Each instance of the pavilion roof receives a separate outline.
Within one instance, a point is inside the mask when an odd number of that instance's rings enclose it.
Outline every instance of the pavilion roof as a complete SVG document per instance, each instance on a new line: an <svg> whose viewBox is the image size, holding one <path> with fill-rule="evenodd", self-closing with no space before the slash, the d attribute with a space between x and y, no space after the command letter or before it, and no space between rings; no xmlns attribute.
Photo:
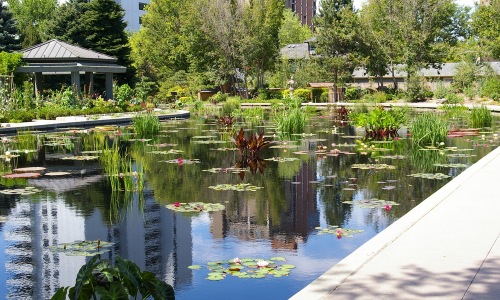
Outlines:
<svg viewBox="0 0 500 300"><path fill-rule="evenodd" d="M78 46L69 44L59 40L53 39L21 50L24 60L28 62L38 62L61 61L96 61L112 63L118 60L114 57L88 49L83 48Z"/></svg>

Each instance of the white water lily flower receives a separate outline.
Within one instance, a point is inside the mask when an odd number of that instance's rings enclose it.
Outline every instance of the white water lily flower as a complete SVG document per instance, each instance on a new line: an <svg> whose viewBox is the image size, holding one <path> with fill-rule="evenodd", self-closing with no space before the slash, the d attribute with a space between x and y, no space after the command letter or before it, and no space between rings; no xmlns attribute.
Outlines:
<svg viewBox="0 0 500 300"><path fill-rule="evenodd" d="M257 261L257 266L260 267L265 267L269 265L269 262L264 260L261 260Z"/></svg>
<svg viewBox="0 0 500 300"><path fill-rule="evenodd" d="M241 262L241 260L237 257L233 259L233 262L236 264L240 264Z"/></svg>
<svg viewBox="0 0 500 300"><path fill-rule="evenodd" d="M7 156L8 156L12 153L10 151L6 151L5 154Z"/></svg>

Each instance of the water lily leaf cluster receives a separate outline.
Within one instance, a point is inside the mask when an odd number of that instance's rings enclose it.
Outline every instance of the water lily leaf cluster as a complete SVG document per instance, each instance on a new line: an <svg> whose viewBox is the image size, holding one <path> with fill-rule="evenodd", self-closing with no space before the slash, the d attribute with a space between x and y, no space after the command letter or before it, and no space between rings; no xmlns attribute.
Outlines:
<svg viewBox="0 0 500 300"><path fill-rule="evenodd" d="M338 226L334 225L330 225L324 228L322 227L316 227L315 229L319 231L317 231L317 235L321 235L328 234L336 235L338 237L353 237L354 234L356 234L364 232L364 230L350 229L346 228L342 228Z"/></svg>
<svg viewBox="0 0 500 300"><path fill-rule="evenodd" d="M65 160L71 160L80 161L97 160L98 158L98 156L69 156L67 157L63 157L60 159Z"/></svg>
<svg viewBox="0 0 500 300"><path fill-rule="evenodd" d="M467 165L465 164L455 163L451 163L449 164L434 164L434 166L440 167L457 168L467 168Z"/></svg>
<svg viewBox="0 0 500 300"><path fill-rule="evenodd" d="M348 201L343 201L342 203L348 204L355 205L362 208L385 208L395 206L395 205L399 205L399 203L393 201L383 200L375 198L371 198L373 199L367 199Z"/></svg>
<svg viewBox="0 0 500 300"><path fill-rule="evenodd" d="M451 176L441 173L415 173L417 174L413 174L407 175L407 176L419 178L430 179L434 179L441 180L449 178Z"/></svg>
<svg viewBox="0 0 500 300"><path fill-rule="evenodd" d="M166 205L166 208L170 209L174 211L187 213L206 212L211 212L223 210L225 209L225 205L218 203L212 203L194 202L188 203L174 202L176 203Z"/></svg>
<svg viewBox="0 0 500 300"><path fill-rule="evenodd" d="M39 192L43 191L34 187L26 187L24 188L10 189L0 190L1 195L2 194L11 195L27 195L34 194L38 192Z"/></svg>
<svg viewBox="0 0 500 300"><path fill-rule="evenodd" d="M289 162L299 160L298 158L293 158L277 157L274 157L270 158L264 159L268 161L283 162Z"/></svg>
<svg viewBox="0 0 500 300"><path fill-rule="evenodd" d="M263 187L254 186L250 184L246 183L242 183L238 184L219 184L215 186L209 186L210 189L221 191L233 190L234 191L256 191L263 188Z"/></svg>
<svg viewBox="0 0 500 300"><path fill-rule="evenodd" d="M216 281L222 280L229 276L233 276L239 278L248 278L259 279L269 277L273 277L277 278L289 275L292 269L293 269L297 266L290 264L280 264L287 261L285 257L274 257L267 260L256 258L243 258L241 259L237 258L221 261L207 262L206 267L209 272L206 278L207 280ZM198 270L203 269L203 266L199 265L194 265L187 267L193 270Z"/></svg>
<svg viewBox="0 0 500 300"><path fill-rule="evenodd" d="M155 154L160 154L164 155L173 154L179 154L185 152L182 150L171 149L167 151L151 151L148 153Z"/></svg>
<svg viewBox="0 0 500 300"><path fill-rule="evenodd" d="M98 240L90 240L86 241L76 241L68 243L64 243L53 246L48 247L50 251L57 252L62 252L70 256L93 256L97 254L102 254L111 250L110 247L114 245L114 243Z"/></svg>
<svg viewBox="0 0 500 300"><path fill-rule="evenodd" d="M214 168L203 170L201 171L204 171L217 174L218 173L232 173L237 174L241 172L244 172L248 169L244 168L241 168L232 167L228 168Z"/></svg>
<svg viewBox="0 0 500 300"><path fill-rule="evenodd" d="M170 163L171 164L177 164L181 165L186 164L191 164L200 163L199 159L179 159L180 158L176 159L163 161L162 162Z"/></svg>
<svg viewBox="0 0 500 300"><path fill-rule="evenodd" d="M372 169L380 170L385 169L396 169L396 167L392 165L384 164L355 164L351 165L351 168L356 168L365 170Z"/></svg>

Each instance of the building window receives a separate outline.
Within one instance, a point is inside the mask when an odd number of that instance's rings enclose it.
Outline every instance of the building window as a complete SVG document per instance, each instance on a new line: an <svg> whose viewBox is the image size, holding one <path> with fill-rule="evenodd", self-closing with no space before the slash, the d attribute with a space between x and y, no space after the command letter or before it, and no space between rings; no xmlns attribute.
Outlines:
<svg viewBox="0 0 500 300"><path fill-rule="evenodd" d="M147 4L148 3L145 3L139 2L139 10L140 10L144 11Z"/></svg>

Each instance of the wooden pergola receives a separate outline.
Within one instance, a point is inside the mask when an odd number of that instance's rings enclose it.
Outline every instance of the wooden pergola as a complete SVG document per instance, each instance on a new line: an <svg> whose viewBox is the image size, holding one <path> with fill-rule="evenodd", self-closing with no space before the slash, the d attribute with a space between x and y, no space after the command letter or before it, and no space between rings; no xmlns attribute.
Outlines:
<svg viewBox="0 0 500 300"><path fill-rule="evenodd" d="M21 50L23 59L27 64L16 69L16 72L34 74L35 92L37 95L43 90L43 76L50 75L54 75L67 74L71 76L71 85L76 93L80 93L82 89L81 84L80 75L84 75L84 85L87 91L92 95L94 91L94 73L105 74L105 99L113 99L113 73L126 73L126 67L122 66L116 64L117 59L113 57L97 52L66 43L55 39Z"/></svg>

